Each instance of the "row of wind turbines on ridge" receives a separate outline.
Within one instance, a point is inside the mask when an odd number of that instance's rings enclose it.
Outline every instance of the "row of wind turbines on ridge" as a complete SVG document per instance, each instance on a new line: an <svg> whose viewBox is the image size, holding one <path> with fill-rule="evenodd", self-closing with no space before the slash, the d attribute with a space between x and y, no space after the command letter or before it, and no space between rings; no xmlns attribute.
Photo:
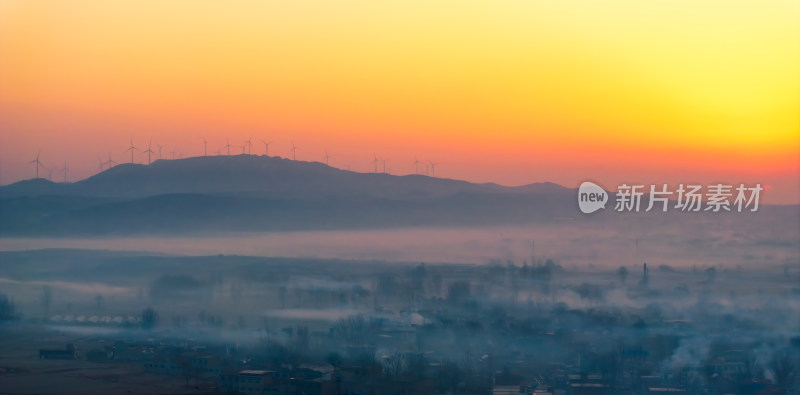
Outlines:
<svg viewBox="0 0 800 395"><path fill-rule="evenodd" d="M147 154L147 165L151 164L153 156L157 155L157 159L163 159L162 152L163 145L156 145L157 151L152 150L152 141L149 141L146 150L136 147L132 138L130 144L124 153L130 152L131 158L129 163L135 163L135 152L139 150L142 155ZM62 173L64 182L68 182L68 176L69 169L65 160L63 167L59 168L45 166L40 160L40 153L37 152L35 159L29 162L35 165L35 178L39 178L39 171L42 167L48 174L47 179L52 181L52 175L54 171ZM252 149L252 137L239 146L232 146L228 138L225 145L215 151L216 156L231 155L231 148L242 148L242 155L251 155ZM435 176L435 170L438 163L430 161L422 163L415 155L414 166L414 174L430 176ZM387 159L381 159L374 155L374 159L370 163L373 167L373 172L388 174L390 170L387 166ZM106 161L98 157L98 173L110 168L117 164L110 152ZM174 148L169 152L172 160L182 158L183 154ZM296 160L296 153L299 148L292 141L290 151L292 160ZM264 144L265 155L269 157L269 149L273 141L259 140ZM329 161L332 157L326 149L322 158L322 162L329 166ZM203 138L203 156L208 156L208 141ZM347 170L351 170L348 165Z"/></svg>

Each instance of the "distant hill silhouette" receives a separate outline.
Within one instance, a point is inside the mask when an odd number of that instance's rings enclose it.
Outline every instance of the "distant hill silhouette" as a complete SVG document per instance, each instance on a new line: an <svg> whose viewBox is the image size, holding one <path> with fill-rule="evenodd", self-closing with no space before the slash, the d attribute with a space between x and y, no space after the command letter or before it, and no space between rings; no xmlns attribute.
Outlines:
<svg viewBox="0 0 800 395"><path fill-rule="evenodd" d="M349 196L412 199L422 199L447 196L467 192L471 193L482 192L560 193L567 192L567 188L551 183L533 184L521 187L504 187L494 184L475 184L464 181L416 175L397 176L379 173L360 173L337 169L318 162L304 162L275 157L248 155L197 157L174 160L158 160L149 165L135 164L121 164L86 179L73 183L55 183L42 179L28 180L0 187L0 198L51 195L72 195L123 198L136 198L175 193L189 193L307 199L313 197Z"/></svg>
<svg viewBox="0 0 800 395"><path fill-rule="evenodd" d="M621 226L627 216L609 209L590 215L582 215L577 211L576 191L553 183L539 183L516 187L509 187L416 175L397 176L386 174L359 173L333 168L317 162L304 162L265 156L238 155L232 156L200 157L176 160L159 160L150 165L123 164L76 183L55 183L42 179L28 180L0 187L0 236L159 235L215 234L242 231L326 230L443 226L521 225L569 220L588 221L608 221L609 226ZM800 205L778 206L763 205L757 216L728 213L738 225L754 221L796 221L800 216ZM673 226L694 221L727 215L723 213L683 213L674 210L664 215L654 212L658 226Z"/></svg>
<svg viewBox="0 0 800 395"><path fill-rule="evenodd" d="M534 184L518 187L505 187L495 184L477 184L464 181L416 175L401 176L345 171L316 162L304 162L265 156L240 155L190 158L177 160L158 160L150 165L130 164L119 165L89 178L73 183L54 183L41 179L27 180L0 188L0 235L136 234L276 230L377 228L433 225L464 226L526 223L576 215L573 190L551 183Z"/></svg>

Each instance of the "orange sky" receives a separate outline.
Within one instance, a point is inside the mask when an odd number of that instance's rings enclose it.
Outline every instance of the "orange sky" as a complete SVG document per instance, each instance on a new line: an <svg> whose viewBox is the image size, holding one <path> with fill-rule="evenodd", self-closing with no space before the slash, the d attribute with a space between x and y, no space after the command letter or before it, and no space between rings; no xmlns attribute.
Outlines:
<svg viewBox="0 0 800 395"><path fill-rule="evenodd" d="M39 150L44 164L53 168L69 164L71 181L95 173L99 157L131 161L124 152L131 137L137 146L161 145L165 159L173 150L186 156L201 155L205 136L211 154L229 141L240 146L246 138L273 140L270 153L288 157L291 140L298 144L298 160L320 160L327 148L333 166L370 172L373 155L386 159L391 174L413 173L413 159L438 162L437 176L515 185L547 180L574 187L587 178L612 188L621 183L739 182L769 184L764 202L800 204L800 2L794 1L567 1L313 1L291 1L123 1L0 1L0 185L34 176L31 161ZM257 143L252 153L264 153L264 145ZM147 157L137 153L134 160L141 164Z"/></svg>

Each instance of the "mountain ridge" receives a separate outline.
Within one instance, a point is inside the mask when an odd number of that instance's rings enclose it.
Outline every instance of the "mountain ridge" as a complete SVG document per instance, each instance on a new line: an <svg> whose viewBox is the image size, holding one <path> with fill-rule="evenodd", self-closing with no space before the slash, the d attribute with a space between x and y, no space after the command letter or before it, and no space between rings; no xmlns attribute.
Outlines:
<svg viewBox="0 0 800 395"><path fill-rule="evenodd" d="M515 187L507 187L492 183L477 184L465 181L419 175L394 175L379 173L359 173L334 168L318 162L301 162L275 157L239 155L231 157L199 157L175 160L159 160L149 165L122 164L75 183L55 183L41 179L26 180L0 188L0 236L30 236L176 234L242 231L271 231L357 229L426 226L468 226L546 221L576 214L572 190L553 183L541 183Z"/></svg>
<svg viewBox="0 0 800 395"><path fill-rule="evenodd" d="M176 193L227 194L245 194L266 197L301 198L305 199L312 195L333 196L367 196L379 198L409 199L413 200L449 196L460 193L565 193L571 189L549 182L510 187L492 183L472 183L467 181L418 175L394 175L382 173L361 173L334 168L318 162L305 162L276 157L248 155L197 157L173 160L158 160L149 165L137 164L121 164L85 179L71 183L56 183L41 179L30 179L0 187L0 198L29 197L48 195L71 195L122 198L137 198Z"/></svg>

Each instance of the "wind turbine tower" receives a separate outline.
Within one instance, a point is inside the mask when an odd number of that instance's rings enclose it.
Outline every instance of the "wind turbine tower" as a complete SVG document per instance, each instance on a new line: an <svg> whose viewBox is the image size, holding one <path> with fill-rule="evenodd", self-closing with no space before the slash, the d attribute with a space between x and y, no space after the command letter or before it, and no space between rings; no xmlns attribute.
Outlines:
<svg viewBox="0 0 800 395"><path fill-rule="evenodd" d="M117 164L117 162L113 160L110 153L109 153L108 157L108 161L105 163L108 164L108 167L109 169L114 166L113 165Z"/></svg>
<svg viewBox="0 0 800 395"><path fill-rule="evenodd" d="M268 156L269 156L269 146L272 142L273 141L267 142L261 140L265 147L265 155Z"/></svg>
<svg viewBox="0 0 800 395"><path fill-rule="evenodd" d="M130 145L126 152L129 151L131 152L131 162L129 163L134 163L134 151L138 149L133 145L133 140L131 137Z"/></svg>
<svg viewBox="0 0 800 395"><path fill-rule="evenodd" d="M375 154L374 153L374 158L371 164L373 164L374 168L374 173L378 173L378 166L379 160Z"/></svg>
<svg viewBox="0 0 800 395"><path fill-rule="evenodd" d="M148 165L152 164L151 163L151 154L155 153L151 150L151 141L150 143L149 141L147 150L146 150L141 153L147 153L148 157Z"/></svg>
<svg viewBox="0 0 800 395"><path fill-rule="evenodd" d="M328 154L327 150L325 150L324 161L326 165L329 165L329 159L332 157Z"/></svg>
<svg viewBox="0 0 800 395"><path fill-rule="evenodd" d="M292 156L292 160L296 160L296 151L298 147L295 145L293 141L292 142L292 146L291 150Z"/></svg>
<svg viewBox="0 0 800 395"><path fill-rule="evenodd" d="M67 174L69 170L67 166L67 164L65 160L63 168L60 169L61 172L63 172L64 179L64 183L67 183Z"/></svg>
<svg viewBox="0 0 800 395"><path fill-rule="evenodd" d="M40 161L39 158L40 154L37 151L36 158L32 161L29 163L35 163L36 166L35 171L35 178L39 178L39 167L42 166L43 166Z"/></svg>

